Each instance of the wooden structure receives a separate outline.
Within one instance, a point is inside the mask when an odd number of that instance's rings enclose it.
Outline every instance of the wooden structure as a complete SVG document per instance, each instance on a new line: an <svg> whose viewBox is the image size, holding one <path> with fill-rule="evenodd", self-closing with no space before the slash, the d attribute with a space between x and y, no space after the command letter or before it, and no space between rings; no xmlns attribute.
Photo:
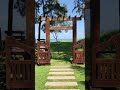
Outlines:
<svg viewBox="0 0 120 90"><path fill-rule="evenodd" d="M73 46L73 54L74 52L73 59L73 63L85 63L85 39L83 40L79 43ZM80 47L82 47L82 50L77 50L79 49L76 49Z"/></svg>
<svg viewBox="0 0 120 90"><path fill-rule="evenodd" d="M2 49L1 51L2 44L1 33L1 27L0 29L0 56L2 53Z"/></svg>
<svg viewBox="0 0 120 90"><path fill-rule="evenodd" d="M94 88L111 87L120 87L120 58L120 33L117 34L113 36L108 40L104 42L100 43L100 0L91 0L90 6L91 12L91 52L92 68L92 79L91 77L92 85L92 89L90 90L99 90L99 89L94 89ZM111 51L101 51L104 49L111 46L112 44L115 48L115 51L116 57L110 59L108 58L101 58L97 56L101 53L114 53ZM103 90L101 88L100 90Z"/></svg>
<svg viewBox="0 0 120 90"><path fill-rule="evenodd" d="M35 70L34 72L35 67L34 46L34 35L35 11L34 12L35 8L34 0L25 0L25 6L26 6L25 10L26 14L25 13L26 21L26 30L22 32L20 27L18 32L18 30L14 30L14 32L12 27L13 21L13 6L14 0L9 0L9 4L8 19L8 31L5 31L6 35L5 45L6 57L6 88L10 90L20 90L18 89L27 90L35 90ZM17 34L17 36L14 35ZM25 36L23 35L24 33L25 35Z"/></svg>
<svg viewBox="0 0 120 90"><path fill-rule="evenodd" d="M81 44L77 44L76 42L77 36L76 38L77 31L76 33L77 24L77 20L81 20L81 17L72 17L68 16L70 17L56 17L58 18L54 17L40 17L39 29L38 38L38 42L37 44L38 50L37 54L38 58L37 63L40 64L50 64L50 30L73 30L73 63L83 63L85 62L84 55L84 51L80 51L76 49L78 46L83 44L83 41ZM44 44L39 40L41 40L40 37L40 26L42 21L46 21L46 41ZM50 26L50 21L71 21L71 20L73 21L73 25L71 26Z"/></svg>

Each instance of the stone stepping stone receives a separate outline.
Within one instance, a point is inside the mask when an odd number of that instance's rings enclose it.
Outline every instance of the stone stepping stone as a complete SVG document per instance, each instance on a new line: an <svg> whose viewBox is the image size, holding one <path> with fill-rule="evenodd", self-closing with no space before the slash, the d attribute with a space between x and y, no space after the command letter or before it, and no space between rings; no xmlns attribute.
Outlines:
<svg viewBox="0 0 120 90"><path fill-rule="evenodd" d="M78 85L77 82L46 82L45 86L77 86Z"/></svg>
<svg viewBox="0 0 120 90"><path fill-rule="evenodd" d="M48 90L80 90L78 89L45 89Z"/></svg>
<svg viewBox="0 0 120 90"><path fill-rule="evenodd" d="M58 75L58 74L62 75L66 74L64 75L69 74L74 74L74 72L49 72L49 74L53 74Z"/></svg>
<svg viewBox="0 0 120 90"><path fill-rule="evenodd" d="M55 79L53 80L58 79L75 79L75 76L48 76L47 80L48 79Z"/></svg>
<svg viewBox="0 0 120 90"><path fill-rule="evenodd" d="M71 66L51 66L51 68L71 68Z"/></svg>
<svg viewBox="0 0 120 90"><path fill-rule="evenodd" d="M61 69L50 69L50 71L73 71L73 69L69 68L64 68L66 69L63 68Z"/></svg>

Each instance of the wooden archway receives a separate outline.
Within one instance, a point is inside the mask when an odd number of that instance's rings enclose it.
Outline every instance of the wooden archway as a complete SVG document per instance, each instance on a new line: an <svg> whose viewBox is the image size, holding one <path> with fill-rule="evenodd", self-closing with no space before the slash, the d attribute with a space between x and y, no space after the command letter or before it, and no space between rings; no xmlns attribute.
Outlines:
<svg viewBox="0 0 120 90"><path fill-rule="evenodd" d="M84 51L78 51L77 48L78 47L81 45L79 44L76 43L77 36L76 38L77 30L77 20L81 20L81 17L72 17L68 16L70 17L59 17L55 18L54 16L54 18L50 17L41 17L40 19L40 23L38 24L41 24L41 21L46 21L46 42L44 44L39 40L43 40L41 39L40 38L40 29L38 34L38 39L37 48L38 46L37 55L38 56L37 63L40 64L50 64L50 30L73 30L73 63L83 63L85 62L84 55ZM56 26L50 27L50 21L72 21L73 23L73 25L71 26ZM82 45L83 43L80 44ZM38 27L40 28L40 26ZM85 47L85 44L84 45Z"/></svg>

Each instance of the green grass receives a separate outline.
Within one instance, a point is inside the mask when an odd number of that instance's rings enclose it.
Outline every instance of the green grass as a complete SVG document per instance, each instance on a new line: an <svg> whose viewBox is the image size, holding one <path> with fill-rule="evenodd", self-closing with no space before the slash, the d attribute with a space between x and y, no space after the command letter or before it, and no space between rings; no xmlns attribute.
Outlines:
<svg viewBox="0 0 120 90"><path fill-rule="evenodd" d="M49 66L37 66L36 64L35 69L35 90L44 90L46 81L47 81L47 78L49 70Z"/></svg>
<svg viewBox="0 0 120 90"><path fill-rule="evenodd" d="M72 88L74 88L82 90L85 90L85 65L81 64L82 65L77 64L79 65L75 64L71 64L70 62L66 62L65 60L51 60L51 65L47 66L49 65L39 66L36 65L35 68L35 90L43 90L49 88L56 88L54 87L50 87L52 86L45 87L45 83L48 81L64 81L62 82L67 81L77 81L78 85L79 86L71 87L55 87L58 88L69 88L67 89ZM74 74L76 78L76 80L47 80L48 75L50 67L51 66L57 66L55 65L71 66L72 69L73 67L74 71L75 74ZM51 74L50 76L52 76ZM69 74L68 76L70 76Z"/></svg>
<svg viewBox="0 0 120 90"><path fill-rule="evenodd" d="M85 90L85 65L72 65L72 67L74 70L75 75L77 83L78 83L78 88L81 90Z"/></svg>

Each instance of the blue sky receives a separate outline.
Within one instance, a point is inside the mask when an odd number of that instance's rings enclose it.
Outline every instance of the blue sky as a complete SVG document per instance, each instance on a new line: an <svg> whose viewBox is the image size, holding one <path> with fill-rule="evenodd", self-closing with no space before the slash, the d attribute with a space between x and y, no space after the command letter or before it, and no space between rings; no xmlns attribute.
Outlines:
<svg viewBox="0 0 120 90"><path fill-rule="evenodd" d="M79 14L74 11L73 13L72 10L74 7L74 0L59 0L59 1L62 6L64 2L67 6L68 11L67 15L73 17L75 16L79 16ZM84 30L85 32L84 27L84 19L80 20L82 21L77 21L77 39L81 39L85 37L85 35ZM72 30L68 30L67 34L63 29L62 34L61 32L58 36L58 39L72 39L72 33L73 35L72 31L73 32ZM38 36L38 24L36 24L35 27L35 37L37 40ZM45 35L46 37L45 32L44 34L42 30L41 32L41 38L43 39L44 38L45 40ZM51 35L53 34L50 34L50 39L54 39L55 38Z"/></svg>

